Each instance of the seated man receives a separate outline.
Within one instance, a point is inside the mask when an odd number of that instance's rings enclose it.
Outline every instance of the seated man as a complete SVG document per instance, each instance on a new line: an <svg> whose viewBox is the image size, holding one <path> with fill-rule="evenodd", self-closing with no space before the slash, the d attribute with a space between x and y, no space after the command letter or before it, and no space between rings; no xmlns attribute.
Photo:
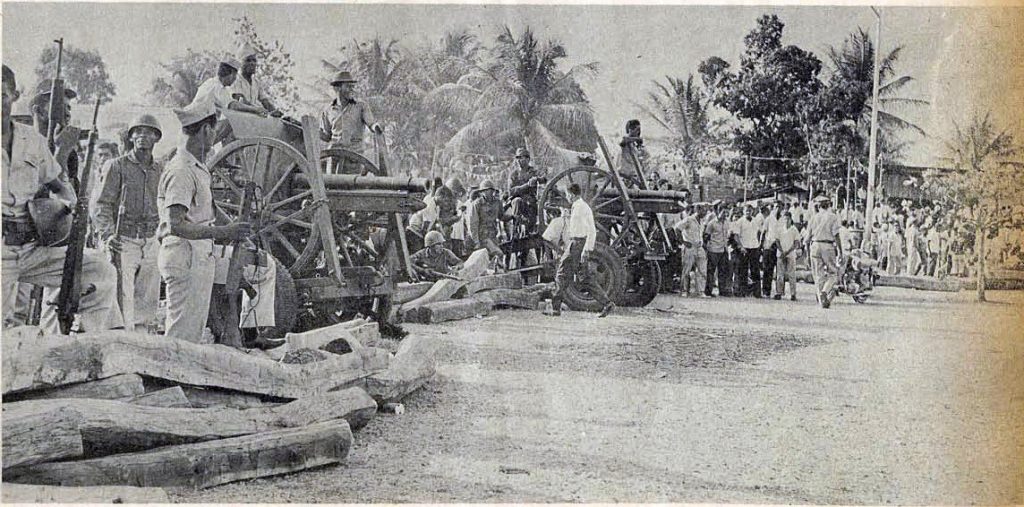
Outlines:
<svg viewBox="0 0 1024 507"><path fill-rule="evenodd" d="M437 231L431 231L426 234L424 242L424 248L411 256L413 267L422 280L429 281L437 281L443 278L450 277L453 271L462 267L463 263L451 250L445 248L443 235Z"/></svg>

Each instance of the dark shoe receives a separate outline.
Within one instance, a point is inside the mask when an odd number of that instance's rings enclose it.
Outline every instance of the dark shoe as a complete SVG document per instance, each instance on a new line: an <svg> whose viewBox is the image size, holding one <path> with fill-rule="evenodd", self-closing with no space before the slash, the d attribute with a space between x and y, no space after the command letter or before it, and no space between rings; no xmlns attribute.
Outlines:
<svg viewBox="0 0 1024 507"><path fill-rule="evenodd" d="M782 295L777 294L773 296L774 301L775 300L781 300Z"/></svg>
<svg viewBox="0 0 1024 507"><path fill-rule="evenodd" d="M611 302L608 302L603 308L600 313L598 317L601 318L608 316L613 310L615 308L615 304Z"/></svg>
<svg viewBox="0 0 1024 507"><path fill-rule="evenodd" d="M795 295L792 295L790 298L791 301L797 301L797 299Z"/></svg>
<svg viewBox="0 0 1024 507"><path fill-rule="evenodd" d="M543 315L554 317L560 317L561 315L561 311L547 311L547 310L543 312L542 311Z"/></svg>

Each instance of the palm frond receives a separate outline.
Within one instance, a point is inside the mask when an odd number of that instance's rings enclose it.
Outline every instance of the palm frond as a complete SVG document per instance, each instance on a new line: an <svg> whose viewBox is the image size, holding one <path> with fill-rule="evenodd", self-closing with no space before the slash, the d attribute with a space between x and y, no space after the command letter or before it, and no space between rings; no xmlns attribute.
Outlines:
<svg viewBox="0 0 1024 507"><path fill-rule="evenodd" d="M595 145L597 133L592 111L588 103L582 102L574 104L550 104L541 106L534 119L563 141L561 146Z"/></svg>
<svg viewBox="0 0 1024 507"><path fill-rule="evenodd" d="M913 130L923 136L927 136L927 134L922 128L917 125L885 111L878 110L878 116L879 124L884 127Z"/></svg>
<svg viewBox="0 0 1024 507"><path fill-rule="evenodd" d="M423 99L422 111L435 118L449 118L461 122L468 122L473 114L475 104L480 95L480 91L469 86L456 84L444 84L430 91Z"/></svg>
<svg viewBox="0 0 1024 507"><path fill-rule="evenodd" d="M897 91L913 80L912 76L902 76L894 80L880 85L879 88L879 95L889 94Z"/></svg>

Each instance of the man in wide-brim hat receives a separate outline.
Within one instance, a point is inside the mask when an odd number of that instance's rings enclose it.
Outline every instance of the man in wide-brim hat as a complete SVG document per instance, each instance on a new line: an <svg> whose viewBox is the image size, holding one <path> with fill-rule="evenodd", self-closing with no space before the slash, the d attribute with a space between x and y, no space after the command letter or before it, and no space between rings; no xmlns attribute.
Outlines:
<svg viewBox="0 0 1024 507"><path fill-rule="evenodd" d="M323 141L329 142L331 148L340 148L362 154L365 129L369 128L376 134L384 133L382 127L375 121L373 113L365 102L358 100L354 97L356 81L350 71L343 70L336 73L329 82L337 96L321 114L320 136Z"/></svg>

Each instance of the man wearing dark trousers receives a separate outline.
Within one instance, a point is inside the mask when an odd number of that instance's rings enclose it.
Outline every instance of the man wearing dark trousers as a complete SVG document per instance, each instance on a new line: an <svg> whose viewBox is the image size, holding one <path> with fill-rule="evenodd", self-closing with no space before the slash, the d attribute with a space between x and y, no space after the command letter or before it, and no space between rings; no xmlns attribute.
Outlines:
<svg viewBox="0 0 1024 507"><path fill-rule="evenodd" d="M573 183L567 188L567 197L571 205L567 234L569 238L569 244L560 259L555 278L556 290L552 298L552 310L547 314L558 317L561 313L561 301L569 285L574 283L574 277L603 307L598 317L606 317L615 307L598 283L589 262L589 258L596 241L596 230L592 209L580 196L581 190L579 184Z"/></svg>
<svg viewBox="0 0 1024 507"><path fill-rule="evenodd" d="M736 224L735 230L736 240L739 246L738 252L740 256L737 277L737 283L740 287L742 292L740 295L744 296L752 294L757 298L761 298L760 255L759 225L754 221L751 207L745 206L743 210L743 216Z"/></svg>
<svg viewBox="0 0 1024 507"><path fill-rule="evenodd" d="M706 282L704 294L708 296L714 296L712 290L717 279L720 296L727 296L730 292L730 273L727 266L728 262L726 249L729 236L728 226L726 222L726 212L720 201L716 201L709 221L704 227L704 237L708 260Z"/></svg>

